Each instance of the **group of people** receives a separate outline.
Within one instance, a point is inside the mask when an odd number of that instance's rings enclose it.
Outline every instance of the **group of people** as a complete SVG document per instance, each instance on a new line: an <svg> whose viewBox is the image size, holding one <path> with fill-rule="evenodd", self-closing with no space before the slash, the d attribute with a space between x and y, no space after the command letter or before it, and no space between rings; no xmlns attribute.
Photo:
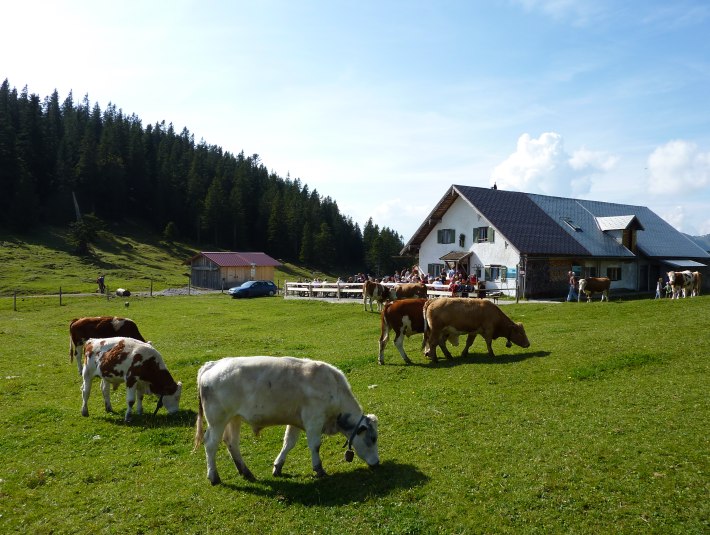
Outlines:
<svg viewBox="0 0 710 535"><path fill-rule="evenodd" d="M438 276L433 276L427 273L422 273L417 266L396 271L391 275L385 275L379 280L370 275L361 272L347 277L348 278L339 277L337 283L363 283L368 280L384 283L417 283L432 284L438 288L445 288L452 292L452 296L459 295L467 296L469 292L482 291L485 287L485 281L479 279L475 273L468 275L461 269L456 270L452 267L446 270L442 270ZM325 281L316 277L312 282L316 284ZM300 279L299 282L307 282Z"/></svg>

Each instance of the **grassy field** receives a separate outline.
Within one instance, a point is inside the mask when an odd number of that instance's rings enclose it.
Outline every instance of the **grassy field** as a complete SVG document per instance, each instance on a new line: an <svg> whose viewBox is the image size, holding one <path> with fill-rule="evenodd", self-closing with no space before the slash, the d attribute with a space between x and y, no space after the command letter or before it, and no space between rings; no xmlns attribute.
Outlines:
<svg viewBox="0 0 710 535"><path fill-rule="evenodd" d="M406 367L390 342L384 367L376 364L379 315L363 311L361 303L334 304L269 298L237 301L215 294L199 296L132 298L126 311L123 299L68 297L61 308L55 298L24 298L14 313L11 298L0 299L0 426L0 533L545 533L708 533L708 390L708 358L710 351L710 296L681 300L504 305L504 312L525 324L532 347L506 349L502 339L493 344L498 357L489 359L479 338L471 357L430 365L419 352L420 336L408 340L406 347L415 364ZM280 448L283 428L267 428L258 438L248 429L243 433L242 454L259 481L251 484L239 477L223 446L217 458L223 485L212 488L207 480L203 448L191 454L196 408L195 377L201 363L225 356L260 354L308 357L331 362L344 371L365 411L379 415L381 467L371 471L357 458L351 465L343 461L342 437L325 437L321 453L328 478L314 479L304 436L289 456L282 479L271 477L271 465ZM180 413L171 418L163 410L154 417L155 399L146 399L146 415L124 425L125 387L112 393L115 414L105 414L98 385L92 390L88 418L81 417L80 379L68 356L68 323L74 317L103 314L131 316L163 355L174 377L184 383Z"/></svg>
<svg viewBox="0 0 710 535"><path fill-rule="evenodd" d="M100 273L105 274L109 289L126 288L133 293L154 291L187 286L190 268L183 262L201 250L212 250L177 242L166 242L147 232L137 223L127 223L119 227L112 228L100 233L100 237L92 247L91 255L82 257L70 253L72 249L67 242L67 230L54 227L43 227L26 236L19 237L0 232L0 263L3 267L0 276L0 297L14 295L45 295L62 293L91 293L97 290L96 279ZM312 277L319 273L286 263L276 270L275 280L281 287L284 280L296 280L300 277Z"/></svg>

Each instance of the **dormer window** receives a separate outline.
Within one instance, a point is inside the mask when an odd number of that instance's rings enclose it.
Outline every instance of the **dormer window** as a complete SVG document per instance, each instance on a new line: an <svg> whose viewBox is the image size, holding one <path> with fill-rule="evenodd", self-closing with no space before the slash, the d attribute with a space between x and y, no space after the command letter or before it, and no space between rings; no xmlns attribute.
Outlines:
<svg viewBox="0 0 710 535"><path fill-rule="evenodd" d="M569 217L562 217L561 220L569 227L574 231L579 233L582 229Z"/></svg>

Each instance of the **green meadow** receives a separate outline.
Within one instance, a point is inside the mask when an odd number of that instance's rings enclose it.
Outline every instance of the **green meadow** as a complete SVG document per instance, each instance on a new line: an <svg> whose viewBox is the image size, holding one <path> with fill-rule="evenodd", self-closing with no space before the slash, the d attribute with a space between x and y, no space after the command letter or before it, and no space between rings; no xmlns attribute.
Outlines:
<svg viewBox="0 0 710 535"><path fill-rule="evenodd" d="M525 324L531 347L506 349L504 340L494 342L495 358L487 357L483 340L477 339L470 357L444 361L433 366L421 356L419 335L408 340L405 348L415 363L407 367L390 341L384 366L377 365L378 314L363 311L361 301L337 304L270 298L235 301L222 294L169 297L135 297L109 300L98 296L65 296L61 307L56 297L18 297L16 312L11 298L0 298L0 426L0 533L275 533L392 534L439 533L708 533L708 385L710 299L612 301L608 303L527 303L501 305L510 317ZM223 446L217 460L223 484L213 488L207 480L203 447L192 453L196 409L196 371L203 362L226 356L259 354L304 357L328 361L343 370L364 410L377 414L380 422L380 467L371 470L360 460L344 462L343 436L325 437L321 452L327 479L314 478L304 435L289 456L282 479L271 477L271 465L281 446L283 427L267 428L258 438L247 428L242 434L242 454L259 481L250 484L239 476ZM69 363L68 324L73 317L105 314L130 316L161 353L174 377L184 383L180 412L171 418L163 409L154 417L155 398L146 397L146 414L124 424L125 386L112 393L113 414L105 413L97 380L89 402L90 417L81 417L80 381L75 363Z"/></svg>

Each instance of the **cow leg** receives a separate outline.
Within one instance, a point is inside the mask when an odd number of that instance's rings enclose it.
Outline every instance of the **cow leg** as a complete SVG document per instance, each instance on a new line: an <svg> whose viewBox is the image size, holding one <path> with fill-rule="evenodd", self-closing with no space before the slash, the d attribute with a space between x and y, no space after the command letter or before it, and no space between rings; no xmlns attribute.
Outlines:
<svg viewBox="0 0 710 535"><path fill-rule="evenodd" d="M111 413L113 412L110 398L110 394L111 386L109 382L102 378L100 385L104 401L105 407L106 412Z"/></svg>
<svg viewBox="0 0 710 535"><path fill-rule="evenodd" d="M433 362L437 362L438 360L436 352L436 344L432 343L431 336L427 341L426 338L424 344L425 348L424 353L426 357L427 357Z"/></svg>
<svg viewBox="0 0 710 535"><path fill-rule="evenodd" d="M126 399L127 403L127 407L124 419L125 422L128 423L131 421L133 407L135 403L136 393L136 386L135 384L131 387L127 387Z"/></svg>
<svg viewBox="0 0 710 535"><path fill-rule="evenodd" d="M238 471L243 477L249 481L256 481L255 477L245 464L240 451L241 418L237 416L233 418L227 425L223 437L225 443L235 465Z"/></svg>
<svg viewBox="0 0 710 535"><path fill-rule="evenodd" d="M282 469L286 459L287 454L291 451L296 444L300 435L301 431L300 429L291 425L287 425L283 441L283 446L280 452L274 462L272 475L277 477L282 475Z"/></svg>
<svg viewBox="0 0 710 535"><path fill-rule="evenodd" d="M488 351L488 355L491 359L495 357L495 355L492 348L492 336L484 336L487 346Z"/></svg>
<svg viewBox="0 0 710 535"><path fill-rule="evenodd" d="M380 365L384 365L384 350L389 339L389 326L385 324L382 326L381 335L379 341L379 351L378 362ZM396 340L395 343L396 346Z"/></svg>
<svg viewBox="0 0 710 535"><path fill-rule="evenodd" d="M321 420L312 418L306 428L307 441L309 449L311 453L313 470L316 472L316 477L324 477L327 475L322 466L322 462L319 454L319 450L321 445L321 434L323 427L323 423Z"/></svg>
<svg viewBox="0 0 710 535"><path fill-rule="evenodd" d="M216 453L220 442L224 432L224 424L221 423L218 425L208 419L209 426L204 435L203 440L205 449L207 469L207 478L213 486L221 483L221 479L218 473L216 465Z"/></svg>
<svg viewBox="0 0 710 535"><path fill-rule="evenodd" d="M136 397L136 412L139 416L143 414L143 400L145 393L145 388L140 383L135 386L137 386Z"/></svg>
<svg viewBox="0 0 710 535"><path fill-rule="evenodd" d="M461 354L462 358L468 356L468 351L469 349L472 345L477 335L476 333L471 333L467 335L465 346Z"/></svg>
<svg viewBox="0 0 710 535"><path fill-rule="evenodd" d="M404 349L404 344L405 334L401 333L394 339L394 344L398 350L401 356L406 364L411 364L412 362L408 357Z"/></svg>
<svg viewBox="0 0 710 535"><path fill-rule="evenodd" d="M83 374L82 395L83 402L81 412L82 416L89 417L88 406L88 400L90 395L92 379L86 371L86 368Z"/></svg>
<svg viewBox="0 0 710 535"><path fill-rule="evenodd" d="M446 359L451 360L453 359L453 357L446 346L446 337L443 337L437 345L439 346L444 354Z"/></svg>

